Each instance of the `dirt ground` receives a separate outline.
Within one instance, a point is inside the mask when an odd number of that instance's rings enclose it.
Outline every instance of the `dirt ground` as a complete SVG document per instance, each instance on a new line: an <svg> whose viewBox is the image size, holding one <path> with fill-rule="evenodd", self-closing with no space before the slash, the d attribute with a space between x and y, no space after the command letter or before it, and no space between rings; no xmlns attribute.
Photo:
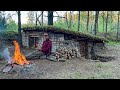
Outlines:
<svg viewBox="0 0 120 90"><path fill-rule="evenodd" d="M10 73L4 73L0 72L0 79L120 79L120 46L118 45L107 45L107 53L108 55L112 55L116 57L116 59L111 61L106 62L94 61L89 59L79 58L81 59L68 60L65 62L55 62L43 59L35 60L31 60L31 61L34 65L34 72L24 73L26 72L16 73L18 72ZM5 67L6 62L7 61L4 60L0 61L0 67L1 69L4 65ZM25 55L29 50L28 51L24 49L22 51Z"/></svg>

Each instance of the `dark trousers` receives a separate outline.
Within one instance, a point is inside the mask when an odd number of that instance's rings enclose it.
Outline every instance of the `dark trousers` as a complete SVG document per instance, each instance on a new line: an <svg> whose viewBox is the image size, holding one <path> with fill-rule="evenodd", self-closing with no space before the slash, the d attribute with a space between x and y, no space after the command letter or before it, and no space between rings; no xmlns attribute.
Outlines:
<svg viewBox="0 0 120 90"><path fill-rule="evenodd" d="M46 56L46 54L45 54L41 51L36 50L36 51L33 52L28 54L26 57L27 61L28 60L40 59L41 56Z"/></svg>

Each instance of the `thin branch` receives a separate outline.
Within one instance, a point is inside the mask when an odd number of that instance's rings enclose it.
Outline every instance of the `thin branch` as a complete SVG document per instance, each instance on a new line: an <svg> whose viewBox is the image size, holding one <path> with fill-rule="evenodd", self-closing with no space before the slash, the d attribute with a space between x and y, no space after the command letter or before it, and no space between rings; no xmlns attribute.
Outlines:
<svg viewBox="0 0 120 90"><path fill-rule="evenodd" d="M41 16L44 11L37 17L37 21L38 20L40 16Z"/></svg>
<svg viewBox="0 0 120 90"><path fill-rule="evenodd" d="M57 16L52 16L55 17L65 18L67 17Z"/></svg>
<svg viewBox="0 0 120 90"><path fill-rule="evenodd" d="M38 19L38 21L41 26L41 23Z"/></svg>
<svg viewBox="0 0 120 90"><path fill-rule="evenodd" d="M18 15L18 11L16 11L17 13Z"/></svg>
<svg viewBox="0 0 120 90"><path fill-rule="evenodd" d="M58 16L59 16L58 12L56 11L55 11Z"/></svg>

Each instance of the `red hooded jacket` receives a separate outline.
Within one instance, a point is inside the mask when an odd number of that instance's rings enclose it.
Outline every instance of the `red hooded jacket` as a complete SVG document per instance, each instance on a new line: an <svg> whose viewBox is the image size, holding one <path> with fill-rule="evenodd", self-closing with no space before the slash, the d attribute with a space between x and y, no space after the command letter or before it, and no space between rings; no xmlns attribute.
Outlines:
<svg viewBox="0 0 120 90"><path fill-rule="evenodd" d="M47 54L51 52L52 44L51 40L50 39L46 39L43 43L42 45L42 49L41 47L43 53Z"/></svg>

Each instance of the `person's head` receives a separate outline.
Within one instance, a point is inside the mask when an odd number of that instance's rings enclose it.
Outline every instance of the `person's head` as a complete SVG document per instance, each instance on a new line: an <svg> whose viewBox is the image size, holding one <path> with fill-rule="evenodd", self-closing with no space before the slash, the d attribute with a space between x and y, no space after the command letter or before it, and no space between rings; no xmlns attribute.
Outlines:
<svg viewBox="0 0 120 90"><path fill-rule="evenodd" d="M44 36L45 40L49 38L48 33L44 33Z"/></svg>

